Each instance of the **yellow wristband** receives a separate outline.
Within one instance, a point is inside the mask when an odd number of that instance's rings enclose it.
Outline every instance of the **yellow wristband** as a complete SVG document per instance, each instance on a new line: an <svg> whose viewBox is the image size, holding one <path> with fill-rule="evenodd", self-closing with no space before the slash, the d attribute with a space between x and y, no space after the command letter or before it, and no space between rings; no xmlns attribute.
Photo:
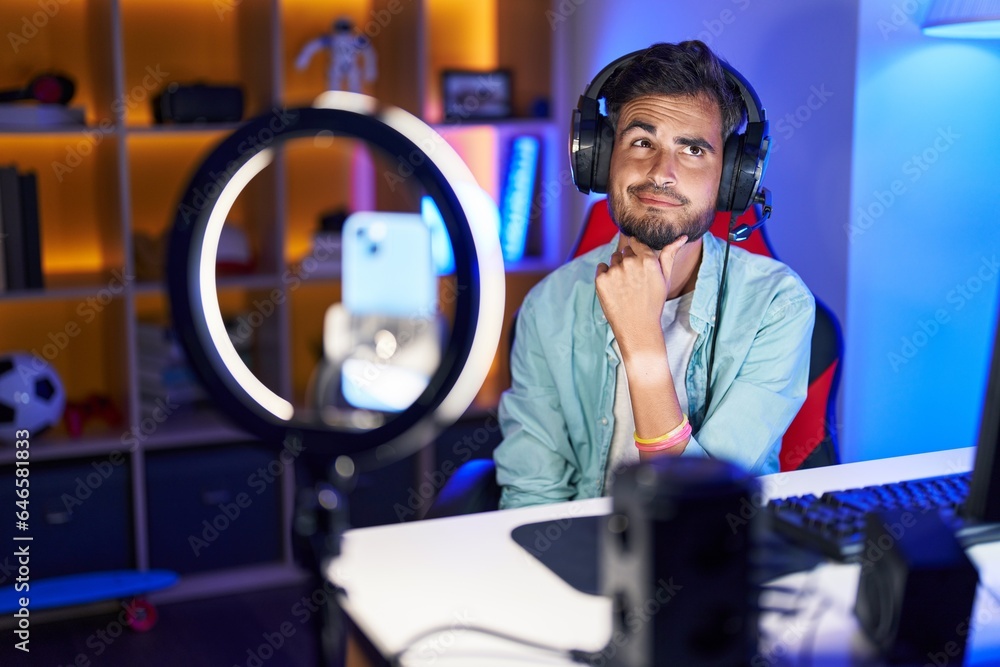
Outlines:
<svg viewBox="0 0 1000 667"><path fill-rule="evenodd" d="M634 432L634 439L636 443L647 445L657 444L669 439L681 432L688 423L688 419L687 415L682 413L682 420L679 425L664 435L650 439L646 439L640 438L636 432Z"/></svg>

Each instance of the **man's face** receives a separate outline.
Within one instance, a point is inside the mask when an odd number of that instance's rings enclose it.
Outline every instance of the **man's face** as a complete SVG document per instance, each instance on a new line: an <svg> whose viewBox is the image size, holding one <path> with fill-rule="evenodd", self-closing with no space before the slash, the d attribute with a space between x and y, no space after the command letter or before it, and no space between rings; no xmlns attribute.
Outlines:
<svg viewBox="0 0 1000 667"><path fill-rule="evenodd" d="M707 96L672 96L652 95L637 98L623 105L618 122L610 166L608 193L612 216L623 234L633 237L657 251L683 235L687 235L690 242L699 238L708 230L714 217L722 167L723 146L720 108Z"/></svg>

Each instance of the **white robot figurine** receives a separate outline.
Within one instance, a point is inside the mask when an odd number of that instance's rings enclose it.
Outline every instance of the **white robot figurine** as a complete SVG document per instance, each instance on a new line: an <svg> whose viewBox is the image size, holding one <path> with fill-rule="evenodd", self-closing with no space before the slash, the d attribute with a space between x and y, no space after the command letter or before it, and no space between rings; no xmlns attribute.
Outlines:
<svg viewBox="0 0 1000 667"><path fill-rule="evenodd" d="M306 68L316 52L325 49L330 50L330 62L327 74L327 85L330 90L347 90L353 92L361 92L361 69L359 63L360 58L364 58L364 83L373 82L377 75L377 66L375 52L367 36L355 34L353 22L345 18L340 18L333 22L331 32L317 37L305 45L298 55L296 62L297 69L302 70ZM346 79L346 88L340 85Z"/></svg>

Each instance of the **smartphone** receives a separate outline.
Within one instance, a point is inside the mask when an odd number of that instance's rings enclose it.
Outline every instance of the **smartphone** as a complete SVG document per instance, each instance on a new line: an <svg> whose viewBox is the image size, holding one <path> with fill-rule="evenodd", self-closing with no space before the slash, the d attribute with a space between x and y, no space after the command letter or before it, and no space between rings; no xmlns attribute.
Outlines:
<svg viewBox="0 0 1000 667"><path fill-rule="evenodd" d="M430 229L419 213L377 212L357 212L350 215L345 222L342 237L342 302L350 315L377 315L406 318L429 318L437 312L437 280L432 257Z"/></svg>

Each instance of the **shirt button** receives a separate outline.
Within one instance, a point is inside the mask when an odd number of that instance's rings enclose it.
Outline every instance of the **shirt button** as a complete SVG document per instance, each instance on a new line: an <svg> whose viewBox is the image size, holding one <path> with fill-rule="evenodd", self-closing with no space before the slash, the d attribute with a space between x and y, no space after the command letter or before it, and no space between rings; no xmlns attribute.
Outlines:
<svg viewBox="0 0 1000 667"><path fill-rule="evenodd" d="M616 355L612 354L608 354L608 357L609 361L614 362L616 359Z"/></svg>
<svg viewBox="0 0 1000 667"><path fill-rule="evenodd" d="M600 419L600 421L602 425L607 425L608 423L608 419L605 417Z"/></svg>

